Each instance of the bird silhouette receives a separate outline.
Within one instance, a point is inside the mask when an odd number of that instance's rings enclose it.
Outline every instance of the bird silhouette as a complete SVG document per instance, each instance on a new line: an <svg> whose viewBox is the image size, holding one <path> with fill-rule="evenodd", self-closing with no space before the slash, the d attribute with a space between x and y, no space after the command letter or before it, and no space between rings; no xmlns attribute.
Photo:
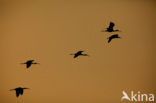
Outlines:
<svg viewBox="0 0 156 103"><path fill-rule="evenodd" d="M113 29L115 25L113 22L110 22L109 27L105 29L107 30L101 31L103 32L116 32L120 30L115 30Z"/></svg>
<svg viewBox="0 0 156 103"><path fill-rule="evenodd" d="M35 60L29 60L24 63L20 63L22 64L26 64L26 68L28 68L33 64L40 64L33 61Z"/></svg>
<svg viewBox="0 0 156 103"><path fill-rule="evenodd" d="M108 43L110 43L112 39L118 38L122 38L117 35L119 34L113 34L115 35L111 35L111 36L106 39L108 39Z"/></svg>
<svg viewBox="0 0 156 103"><path fill-rule="evenodd" d="M15 90L16 92L16 97L19 97L19 95L23 95L24 89L28 89L30 88L25 88L19 87L17 88L9 90L11 91Z"/></svg>
<svg viewBox="0 0 156 103"><path fill-rule="evenodd" d="M85 51L78 51L77 53L71 54L69 55L74 55L74 58L77 58L79 56L90 56L87 54L85 54L81 53Z"/></svg>

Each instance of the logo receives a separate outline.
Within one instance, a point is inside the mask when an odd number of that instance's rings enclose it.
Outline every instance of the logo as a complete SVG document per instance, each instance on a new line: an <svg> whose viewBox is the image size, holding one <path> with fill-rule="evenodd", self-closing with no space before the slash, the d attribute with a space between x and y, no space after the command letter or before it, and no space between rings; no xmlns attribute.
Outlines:
<svg viewBox="0 0 156 103"><path fill-rule="evenodd" d="M142 93L139 91L136 93L133 92L135 91L131 91L130 95L129 95L124 91L122 91L123 97L122 95L121 101L125 100L132 101L136 101L134 102L138 101L151 102L155 101L154 100L154 94L148 94Z"/></svg>

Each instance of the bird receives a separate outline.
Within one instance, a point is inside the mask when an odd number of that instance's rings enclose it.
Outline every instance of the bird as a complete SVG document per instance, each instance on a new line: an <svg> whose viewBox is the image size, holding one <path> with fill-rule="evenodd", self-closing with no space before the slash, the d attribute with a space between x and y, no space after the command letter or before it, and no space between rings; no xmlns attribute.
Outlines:
<svg viewBox="0 0 156 103"><path fill-rule="evenodd" d="M110 43L112 39L118 38L122 38L118 36L120 35L116 34L113 34L115 35L111 35L111 36L106 39L108 39L108 43Z"/></svg>
<svg viewBox="0 0 156 103"><path fill-rule="evenodd" d="M23 95L24 89L28 89L30 88L25 88L19 87L17 88L9 90L11 91L15 90L16 92L16 96L18 99L19 95Z"/></svg>
<svg viewBox="0 0 156 103"><path fill-rule="evenodd" d="M74 55L74 58L77 58L79 56L90 56L87 54L85 54L81 53L85 51L83 51L79 51L73 54L69 54L71 55Z"/></svg>
<svg viewBox="0 0 156 103"><path fill-rule="evenodd" d="M107 30L101 31L103 32L116 32L120 30L115 30L113 29L115 25L113 22L110 22L109 27L105 29Z"/></svg>
<svg viewBox="0 0 156 103"><path fill-rule="evenodd" d="M35 60L29 60L24 63L20 63L22 64L26 64L26 68L28 69L32 64L40 64L33 61Z"/></svg>

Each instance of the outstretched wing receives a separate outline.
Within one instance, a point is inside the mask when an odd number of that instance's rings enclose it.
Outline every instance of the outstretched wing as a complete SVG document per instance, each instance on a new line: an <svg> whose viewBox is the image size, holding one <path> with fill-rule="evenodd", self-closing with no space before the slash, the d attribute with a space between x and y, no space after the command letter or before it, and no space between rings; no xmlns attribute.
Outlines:
<svg viewBox="0 0 156 103"><path fill-rule="evenodd" d="M90 56L87 54L83 54L83 56Z"/></svg>
<svg viewBox="0 0 156 103"><path fill-rule="evenodd" d="M112 39L112 37L109 37L108 39L108 43L110 43Z"/></svg>
<svg viewBox="0 0 156 103"><path fill-rule="evenodd" d="M21 89L20 92L21 95L23 95L23 91L25 90Z"/></svg>
<svg viewBox="0 0 156 103"><path fill-rule="evenodd" d="M112 38L118 38L120 36L118 34L114 34L113 36L112 34Z"/></svg>
<svg viewBox="0 0 156 103"><path fill-rule="evenodd" d="M26 68L29 68L31 65L31 63L27 63L26 66Z"/></svg>
<svg viewBox="0 0 156 103"><path fill-rule="evenodd" d="M76 58L80 55L76 54L75 53L74 58Z"/></svg>
<svg viewBox="0 0 156 103"><path fill-rule="evenodd" d="M16 97L19 97L20 91L16 90Z"/></svg>
<svg viewBox="0 0 156 103"><path fill-rule="evenodd" d="M39 63L35 63L37 62L33 63L34 64L41 64Z"/></svg>
<svg viewBox="0 0 156 103"><path fill-rule="evenodd" d="M29 88L22 88L25 89L31 89Z"/></svg>
<svg viewBox="0 0 156 103"><path fill-rule="evenodd" d="M79 51L75 54L83 54L81 53L85 51Z"/></svg>
<svg viewBox="0 0 156 103"><path fill-rule="evenodd" d="M16 89L11 89L8 91L12 91Z"/></svg>

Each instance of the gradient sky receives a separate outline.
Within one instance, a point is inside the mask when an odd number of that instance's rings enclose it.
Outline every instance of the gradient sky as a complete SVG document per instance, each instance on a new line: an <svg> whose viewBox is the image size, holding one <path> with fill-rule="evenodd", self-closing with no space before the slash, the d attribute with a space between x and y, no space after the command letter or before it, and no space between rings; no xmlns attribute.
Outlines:
<svg viewBox="0 0 156 103"><path fill-rule="evenodd" d="M156 60L155 56L156 50L156 19L156 0L65 0L27 0L23 1L17 0L1 0L0 3L1 28L0 39L0 62L1 66L0 71L0 103L121 103L122 90L129 92L132 90L136 91L141 91L141 93L156 93L156 74ZM114 29L120 29L122 32L117 33L123 38L114 40L109 45L106 38L115 33L106 33L100 31L108 26L110 21L112 21L116 24ZM25 90L24 95L18 98L15 97L15 92L9 90L21 86L31 88L30 90ZM33 59L40 63L39 65L33 65L28 71L24 65L19 64L29 59ZM89 57L80 57L75 59L69 54L77 52L79 50L83 50L91 56Z"/></svg>

